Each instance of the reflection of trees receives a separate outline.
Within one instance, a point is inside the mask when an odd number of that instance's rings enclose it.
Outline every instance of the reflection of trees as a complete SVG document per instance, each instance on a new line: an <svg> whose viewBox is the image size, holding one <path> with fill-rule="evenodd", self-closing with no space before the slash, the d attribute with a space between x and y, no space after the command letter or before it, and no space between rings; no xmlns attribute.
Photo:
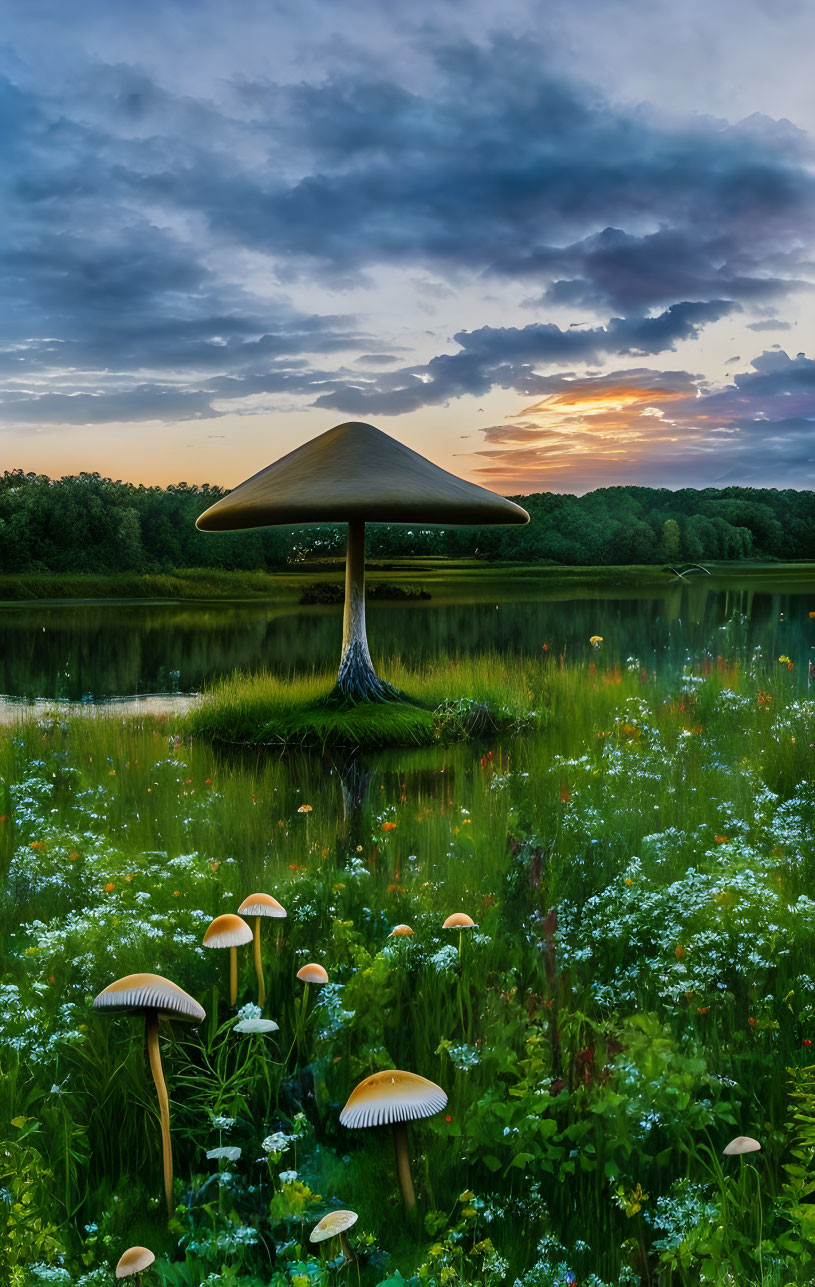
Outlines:
<svg viewBox="0 0 815 1287"><path fill-rule="evenodd" d="M267 668L283 676L333 666L341 609L311 608L282 611L267 603L148 604L124 603L15 606L0 613L0 691L14 695L80 698L86 692L98 697L170 690L195 691L214 677L236 670ZM558 591L559 597L478 602L390 604L377 602L369 605L369 633L374 655L381 660L398 655L417 662L481 652L540 658L544 641L551 659L564 652L569 660L586 656L589 636L603 635L605 651L620 659L635 655L643 665L681 665L686 655L708 649L715 654L735 645L736 634L721 634L728 619L745 617L737 636L749 652L760 644L767 656L790 655L804 673L815 636L815 624L808 619L815 599L796 590L767 590L761 580L722 585L707 577L669 584L660 594L603 596L597 593ZM535 595L534 585L524 592L514 585L510 592Z"/></svg>

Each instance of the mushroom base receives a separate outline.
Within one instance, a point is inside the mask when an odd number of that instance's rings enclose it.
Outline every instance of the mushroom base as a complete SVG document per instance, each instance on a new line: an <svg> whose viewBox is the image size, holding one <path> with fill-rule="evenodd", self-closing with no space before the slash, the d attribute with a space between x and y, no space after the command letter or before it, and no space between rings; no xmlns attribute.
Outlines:
<svg viewBox="0 0 815 1287"><path fill-rule="evenodd" d="M382 702L397 701L401 699L400 693L391 685L379 678L373 668L366 642L358 638L350 641L343 654L339 669L336 686L332 695L353 703L362 702Z"/></svg>

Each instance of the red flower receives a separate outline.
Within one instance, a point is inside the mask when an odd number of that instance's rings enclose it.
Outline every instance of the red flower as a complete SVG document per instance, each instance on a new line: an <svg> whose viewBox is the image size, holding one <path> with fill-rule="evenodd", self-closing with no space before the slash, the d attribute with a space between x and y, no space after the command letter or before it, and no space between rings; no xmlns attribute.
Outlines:
<svg viewBox="0 0 815 1287"><path fill-rule="evenodd" d="M452 1119L451 1115L447 1115L445 1116L445 1120L448 1124L449 1123L453 1120Z"/></svg>
<svg viewBox="0 0 815 1287"><path fill-rule="evenodd" d="M803 1039L802 1044L805 1047L809 1047L812 1045L812 1041L809 1039Z"/></svg>
<svg viewBox="0 0 815 1287"><path fill-rule="evenodd" d="M754 1027L756 1026L756 1019L752 1016L748 1018L748 1022L749 1026Z"/></svg>

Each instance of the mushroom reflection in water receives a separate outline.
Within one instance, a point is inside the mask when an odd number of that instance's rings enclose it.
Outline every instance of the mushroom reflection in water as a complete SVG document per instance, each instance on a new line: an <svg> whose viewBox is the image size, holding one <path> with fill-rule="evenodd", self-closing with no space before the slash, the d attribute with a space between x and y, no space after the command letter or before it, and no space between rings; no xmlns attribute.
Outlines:
<svg viewBox="0 0 815 1287"><path fill-rule="evenodd" d="M168 1097L162 1069L158 1040L159 1018L173 1018L200 1023L206 1016L201 1005L174 983L158 975L142 973L125 977L109 985L93 1001L94 1008L120 1012L136 1012L144 1015L148 1056L159 1102L161 1125L165 1192L168 1215L173 1213L173 1170Z"/></svg>
<svg viewBox="0 0 815 1287"><path fill-rule="evenodd" d="M310 1234L310 1242L315 1244L338 1237L342 1252L346 1260L353 1261L355 1257L346 1238L346 1232L358 1221L358 1214L352 1211L343 1209L330 1212L320 1220Z"/></svg>
<svg viewBox="0 0 815 1287"><path fill-rule="evenodd" d="M392 1126L398 1178L404 1202L409 1211L413 1211L416 1202L410 1167L408 1138L405 1122L435 1115L447 1105L447 1095L437 1084L414 1073L394 1069L377 1072L356 1086L340 1114L340 1124L352 1129L388 1124Z"/></svg>
<svg viewBox="0 0 815 1287"><path fill-rule="evenodd" d="M254 475L205 511L197 520L199 530L217 532L252 529L281 524L348 523L342 651L335 693L346 702L387 701L400 697L396 690L377 676L370 657L365 624L365 523L467 525L526 524L530 516L518 505L486 489L454 476L370 424L350 422L335 426Z"/></svg>
<svg viewBox="0 0 815 1287"><path fill-rule="evenodd" d="M249 896L243 901L238 909L238 914L242 916L255 916L254 941L254 960L258 983L258 1004L261 1008L265 1005L266 993L265 983L262 966L260 932L261 917L280 919L287 917L286 911L278 901L270 895L263 893L256 893Z"/></svg>
<svg viewBox="0 0 815 1287"><path fill-rule="evenodd" d="M135 1276L137 1287L141 1282L141 1275L155 1260L155 1255L151 1250L142 1246L133 1246L124 1252L117 1264L115 1271L115 1279L121 1279Z"/></svg>
<svg viewBox="0 0 815 1287"><path fill-rule="evenodd" d="M237 946L245 944L252 940L253 936L251 929L240 916L232 914L224 914L215 918L208 927L202 941L204 947L216 949L230 949L230 1005L235 1006L237 999Z"/></svg>

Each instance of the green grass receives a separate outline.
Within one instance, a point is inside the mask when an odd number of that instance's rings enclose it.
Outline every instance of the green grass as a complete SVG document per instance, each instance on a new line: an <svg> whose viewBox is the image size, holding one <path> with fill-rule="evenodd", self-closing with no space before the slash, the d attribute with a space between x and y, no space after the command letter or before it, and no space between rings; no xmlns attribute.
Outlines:
<svg viewBox="0 0 815 1287"><path fill-rule="evenodd" d="M72 1286L101 1287L124 1247L137 1240L157 1251L156 1282L195 1287L216 1275L241 1287L355 1283L356 1268L321 1269L307 1232L332 1204L360 1213L352 1237L363 1287L417 1274L428 1287L564 1287L567 1271L594 1287L780 1286L811 1282L815 1251L807 1198L815 1182L813 1054L815 1047L815 704L798 696L795 670L734 648L719 661L703 654L686 670L617 663L600 649L580 663L542 657L521 668L488 656L418 669L393 661L380 669L394 683L439 706L452 691L548 714L524 735L356 756L223 752L177 720L30 722L0 737L0 855L2 932L0 1038L0 1187L14 1193L20 1209L0 1208L14 1235L0 1244L0 1279L16 1287L36 1283L30 1264L66 1265ZM138 1020L95 1013L89 1001L110 980L141 969L163 973L197 997L209 1014L199 1030L166 1024L161 1044L170 1094L179 1208L170 1229L162 1215L158 1117ZM388 1132L343 1130L338 1113L354 1085L376 1068L403 1067L435 1080L449 1096L446 1110L410 1129L421 1221L413 1228L401 1212ZM227 956L200 947L206 923L256 889L273 893L289 911L286 921L261 926L272 1037L239 1036L226 1001ZM308 959L324 963L331 984L311 991L304 1040L290 1052L303 994L295 972ZM256 999L251 949L240 950L239 1005ZM763 1150L745 1159L722 1157L724 1144L738 1134L756 1136ZM477 929L460 939L441 926L458 909L471 913ZM317 675L294 687L300 701L317 702L327 680ZM205 1153L222 1143L242 1150L222 1171ZM249 705L246 728L255 721L253 686L232 680ZM292 685L256 694L283 709ZM389 939L396 922L410 923L414 938Z"/></svg>
<svg viewBox="0 0 815 1287"><path fill-rule="evenodd" d="M199 704L186 718L184 726L190 733L231 744L313 748L350 745L371 751L390 746L423 746L491 733L533 720L532 693L524 667L494 656L454 659L443 665L435 661L416 668L397 658L384 663L379 670L407 700L382 703L338 704L332 696L334 677L326 672L285 680L267 672L233 675L212 685Z"/></svg>

